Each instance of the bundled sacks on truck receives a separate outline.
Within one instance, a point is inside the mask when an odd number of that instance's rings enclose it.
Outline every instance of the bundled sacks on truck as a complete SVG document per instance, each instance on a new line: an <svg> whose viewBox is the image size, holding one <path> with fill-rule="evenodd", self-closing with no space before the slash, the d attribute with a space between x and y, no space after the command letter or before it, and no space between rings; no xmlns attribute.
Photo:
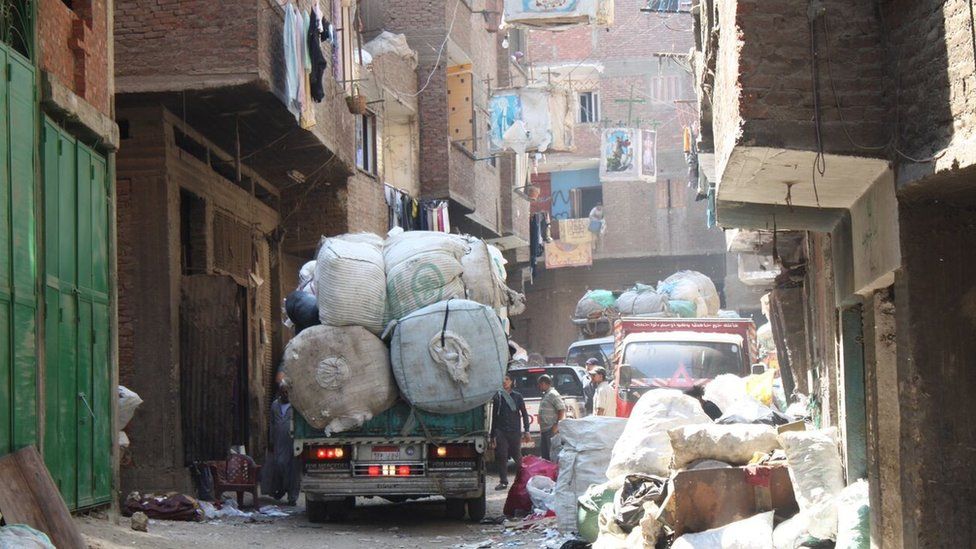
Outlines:
<svg viewBox="0 0 976 549"><path fill-rule="evenodd" d="M412 231L406 232L394 230L387 239L383 249L386 271L387 320L400 319L419 309L446 299L465 297L465 289L461 277L463 270L461 259L469 247L464 237L446 233L426 231Z"/></svg>
<svg viewBox="0 0 976 549"><path fill-rule="evenodd" d="M653 286L638 283L631 289L624 292L617 298L616 303L617 308L621 315L650 315L661 314L667 312L668 299L667 295L661 294L656 291Z"/></svg>
<svg viewBox="0 0 976 549"><path fill-rule="evenodd" d="M467 247L465 254L461 257L462 273L461 278L465 288L467 299L496 308L504 306L507 300L507 289L505 285L504 270L500 276L497 270L493 256L487 243L480 239L473 237L466 237Z"/></svg>
<svg viewBox="0 0 976 549"><path fill-rule="evenodd" d="M405 399L417 408L427 412L447 414L464 412L488 402L501 386L509 355L507 339L498 316L490 307L469 300L452 299L430 305L412 313L395 323L390 348L394 377Z"/></svg>
<svg viewBox="0 0 976 549"><path fill-rule="evenodd" d="M575 311L575 318L580 319L590 319L603 317L607 310L616 311L616 299L611 291L600 289L588 291L578 302Z"/></svg>
<svg viewBox="0 0 976 549"><path fill-rule="evenodd" d="M322 241L315 266L316 270L317 296L320 322L330 326L362 326L376 334L382 333L384 325L384 314L386 299L386 279L383 254L383 243L379 236L369 233L358 233L326 238Z"/></svg>
<svg viewBox="0 0 976 549"><path fill-rule="evenodd" d="M670 300L690 301L696 304L697 317L713 317L717 315L720 307L720 298L712 280L700 272L694 271L678 271L667 278L657 286L658 292L667 294Z"/></svg>
<svg viewBox="0 0 976 549"><path fill-rule="evenodd" d="M398 393L389 364L389 354L383 342L363 327L355 326L348 327L314 326L303 331L289 342L284 352L282 368L285 382L289 389L290 401L312 427L326 431L326 435L353 429L393 406L398 398Z"/></svg>

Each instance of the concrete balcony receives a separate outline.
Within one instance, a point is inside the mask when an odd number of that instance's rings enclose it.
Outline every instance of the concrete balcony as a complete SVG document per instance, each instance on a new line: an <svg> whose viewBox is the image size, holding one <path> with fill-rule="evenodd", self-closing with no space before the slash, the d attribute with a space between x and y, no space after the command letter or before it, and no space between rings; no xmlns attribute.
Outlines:
<svg viewBox="0 0 976 549"><path fill-rule="evenodd" d="M722 226L765 228L798 229L828 229L889 169L885 156L890 139L885 112L881 26L870 4L823 0L810 9L787 0L703 0L698 7L698 21L701 34L696 62L702 104L703 148L714 147L717 181L717 221Z"/></svg>
<svg viewBox="0 0 976 549"><path fill-rule="evenodd" d="M277 2L231 2L125 0L117 2L115 23L116 85L119 104L136 106L148 102L160 103L189 124L206 132L208 138L224 150L237 152L270 182L280 187L309 178L341 182L353 171L355 142L354 119L345 106L345 90L333 76L334 65L330 44L321 44L328 63L325 101L315 104L315 125L304 130L279 97L286 84L283 45L284 12Z"/></svg>

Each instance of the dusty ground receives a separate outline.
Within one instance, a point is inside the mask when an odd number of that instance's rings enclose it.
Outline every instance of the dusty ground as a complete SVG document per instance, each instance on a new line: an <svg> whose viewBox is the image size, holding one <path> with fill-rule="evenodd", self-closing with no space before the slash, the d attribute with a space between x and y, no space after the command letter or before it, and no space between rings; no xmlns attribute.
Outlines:
<svg viewBox="0 0 976 549"><path fill-rule="evenodd" d="M313 524L308 522L302 501L295 509L280 507L294 514L279 518L260 517L255 519L221 519L200 523L175 522L151 520L146 534L129 529L129 518L120 518L118 525L107 517L83 516L76 519L91 549L112 549L124 547L171 549L196 548L285 547L289 549L320 548L388 548L392 549L458 547L513 547L536 548L545 543L544 524L533 530L516 530L496 524L477 524L466 521L455 521L446 518L443 501L431 500L393 504L381 500L360 498L348 521L341 524ZM498 480L489 476L488 518L501 518L506 493L490 490ZM277 502L261 500L262 505Z"/></svg>

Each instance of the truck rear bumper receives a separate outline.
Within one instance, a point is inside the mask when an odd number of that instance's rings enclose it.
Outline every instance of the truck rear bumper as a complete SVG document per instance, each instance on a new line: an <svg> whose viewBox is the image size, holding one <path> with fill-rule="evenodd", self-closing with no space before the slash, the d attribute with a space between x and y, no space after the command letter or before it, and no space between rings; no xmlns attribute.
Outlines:
<svg viewBox="0 0 976 549"><path fill-rule="evenodd" d="M306 493L306 498L312 501L322 501L335 500L353 496L407 496L420 497L434 495L441 495L453 498L474 498L482 495L484 487L484 476L475 471L435 472L422 477L355 477L343 475L314 474L304 474L302 481L302 490Z"/></svg>

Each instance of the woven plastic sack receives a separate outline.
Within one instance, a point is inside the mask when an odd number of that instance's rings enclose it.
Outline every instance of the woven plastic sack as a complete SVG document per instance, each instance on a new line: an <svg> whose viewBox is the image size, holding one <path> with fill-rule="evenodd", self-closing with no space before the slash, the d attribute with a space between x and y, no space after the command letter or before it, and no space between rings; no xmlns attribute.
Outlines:
<svg viewBox="0 0 976 549"><path fill-rule="evenodd" d="M143 401L138 394L122 385L118 385L118 392L119 401L118 410L118 420L120 429L124 429L131 420L134 415L135 411Z"/></svg>
<svg viewBox="0 0 976 549"><path fill-rule="evenodd" d="M699 316L695 302L691 301L675 300L673 299L666 302L666 310L673 315L682 318L695 318Z"/></svg>
<svg viewBox="0 0 976 549"><path fill-rule="evenodd" d="M685 534L676 539L670 549L773 549L773 523L774 511L770 511L717 528L698 533Z"/></svg>
<svg viewBox="0 0 976 549"><path fill-rule="evenodd" d="M867 481L859 480L843 489L837 499L838 528L837 530L836 549L870 549L870 522L869 487Z"/></svg>
<svg viewBox="0 0 976 549"><path fill-rule="evenodd" d="M696 271L680 271L671 275L658 285L658 291L669 295L669 299L688 301L696 303L697 317L717 316L720 306L720 298L713 282L705 275Z"/></svg>
<svg viewBox="0 0 976 549"><path fill-rule="evenodd" d="M601 484L592 485L578 498L577 519L578 532L580 537L590 543L596 542L600 532L598 517L603 506L607 504L613 504L616 491L620 488L620 482L608 481Z"/></svg>
<svg viewBox="0 0 976 549"><path fill-rule="evenodd" d="M397 388L390 369L388 351L380 339L362 327L313 326L303 331L289 342L284 351L282 367L291 403L313 428L325 431L326 435L353 429L393 406L398 398Z"/></svg>
<svg viewBox="0 0 976 549"><path fill-rule="evenodd" d="M785 452L796 499L801 512L810 515L809 533L819 539L835 539L837 530L837 512L835 499L845 487L844 478L844 469L837 443L837 433L835 427L822 430L786 432L779 435L778 439Z"/></svg>
<svg viewBox="0 0 976 549"><path fill-rule="evenodd" d="M384 245L383 253L386 267L386 280L387 320L397 320L419 309L443 300L465 297L465 288L461 277L463 270L461 259L468 249L467 241L462 236L430 231L410 231L406 232L393 232Z"/></svg>
<svg viewBox="0 0 976 549"><path fill-rule="evenodd" d="M482 240L472 237L467 237L468 249L461 259L462 270L461 279L464 285L467 299L496 308L504 306L508 298L503 278L499 280L489 246Z"/></svg>
<svg viewBox="0 0 976 549"><path fill-rule="evenodd" d="M667 310L667 296L657 293L653 287L641 284L637 284L634 288L623 293L617 298L616 306L621 315L646 315L662 313Z"/></svg>
<svg viewBox="0 0 976 549"><path fill-rule="evenodd" d="M676 390L656 389L647 392L641 396L627 420L626 427L613 449L612 456L605 475L610 479L621 478L629 474L642 473L668 477L673 454L668 431L685 425L708 424L712 421L705 413L697 400Z"/></svg>
<svg viewBox="0 0 976 549"><path fill-rule="evenodd" d="M610 291L606 290L590 290L578 301L575 313L575 318L587 318L600 316L608 309L616 309L616 299Z"/></svg>
<svg viewBox="0 0 976 549"><path fill-rule="evenodd" d="M670 430L668 433L674 454L673 463L674 469L682 469L698 459L712 459L735 465L746 465L756 452L769 453L779 447L776 429L765 425L734 424L730 425L709 424L689 425Z"/></svg>
<svg viewBox="0 0 976 549"><path fill-rule="evenodd" d="M362 326L377 335L383 330L386 298L386 281L381 238L371 233L356 233L323 239L317 256L316 269L317 296L320 320L322 324L330 326Z"/></svg>
<svg viewBox="0 0 976 549"><path fill-rule="evenodd" d="M624 430L626 420L621 418L589 416L579 419L565 419L559 423L562 446L559 456L559 475L557 479L555 506L558 527L565 532L574 531L577 526L577 508L578 498L584 494L591 485L603 483L607 480L605 475L613 447Z"/></svg>
<svg viewBox="0 0 976 549"><path fill-rule="evenodd" d="M411 404L424 411L447 414L464 412L488 402L498 391L501 386L508 362L509 354L507 339L497 315L490 307L468 300L456 299L430 305L412 313L395 324L390 347L394 375L403 395Z"/></svg>

